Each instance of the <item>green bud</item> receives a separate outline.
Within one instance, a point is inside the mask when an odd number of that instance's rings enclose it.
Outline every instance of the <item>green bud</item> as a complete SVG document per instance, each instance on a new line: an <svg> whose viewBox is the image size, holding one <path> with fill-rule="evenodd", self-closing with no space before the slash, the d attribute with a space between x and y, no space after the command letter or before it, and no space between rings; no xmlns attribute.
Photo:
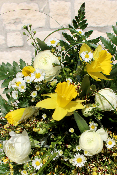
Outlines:
<svg viewBox="0 0 117 175"><path fill-rule="evenodd" d="M33 41L31 44L34 46L34 45Z"/></svg>
<svg viewBox="0 0 117 175"><path fill-rule="evenodd" d="M72 76L72 73L70 73L70 76Z"/></svg>
<svg viewBox="0 0 117 175"><path fill-rule="evenodd" d="M23 35L26 35L25 31L24 33L23 31Z"/></svg>
<svg viewBox="0 0 117 175"><path fill-rule="evenodd" d="M62 144L62 142L58 142L58 144Z"/></svg>
<svg viewBox="0 0 117 175"><path fill-rule="evenodd" d="M28 30L28 27L24 25L23 28L24 29Z"/></svg>
<svg viewBox="0 0 117 175"><path fill-rule="evenodd" d="M36 34L36 31L33 31L34 35Z"/></svg>
<svg viewBox="0 0 117 175"><path fill-rule="evenodd" d="M70 61L73 62L73 60Z"/></svg>

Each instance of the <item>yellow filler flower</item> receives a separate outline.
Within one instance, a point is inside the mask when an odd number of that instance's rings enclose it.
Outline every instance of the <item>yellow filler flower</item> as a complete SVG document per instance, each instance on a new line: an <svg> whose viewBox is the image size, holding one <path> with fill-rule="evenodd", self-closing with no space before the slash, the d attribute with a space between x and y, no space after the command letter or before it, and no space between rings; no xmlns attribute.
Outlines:
<svg viewBox="0 0 117 175"><path fill-rule="evenodd" d="M85 68L88 73L91 77L97 81L102 81L99 79L111 80L107 78L101 73L107 74L105 75L110 75L110 73L112 69L112 60L111 62L112 55L105 50L102 50L102 48L100 44L96 49L93 54L93 59L95 60L90 63L86 63L86 67ZM79 52L83 51L83 47L85 52L86 50L86 48L88 48L87 52L88 50L89 52L89 47L86 47L86 44L85 44L83 45L82 45L80 50L82 50Z"/></svg>
<svg viewBox="0 0 117 175"><path fill-rule="evenodd" d="M25 66L22 70L22 74L25 76L31 76L31 72L32 74L35 70L36 69L31 66Z"/></svg>
<svg viewBox="0 0 117 175"><path fill-rule="evenodd" d="M86 100L82 100L70 101L77 96L77 93L74 85L70 84L66 82L62 82L64 83L58 83L55 91L57 93L48 94L44 94L44 96L48 96L52 98L48 98L41 101L36 104L36 107L40 107L48 109L55 109L55 110L52 116L54 120L56 120L58 121L62 119L66 116L68 112L71 112L77 109L82 109L85 107L80 103L85 101Z"/></svg>

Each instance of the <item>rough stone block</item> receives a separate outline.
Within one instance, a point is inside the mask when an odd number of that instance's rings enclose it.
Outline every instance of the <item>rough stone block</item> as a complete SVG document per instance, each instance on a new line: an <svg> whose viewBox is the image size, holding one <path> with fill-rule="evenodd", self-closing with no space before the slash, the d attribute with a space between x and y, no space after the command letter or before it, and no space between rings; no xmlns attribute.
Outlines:
<svg viewBox="0 0 117 175"><path fill-rule="evenodd" d="M69 24L71 24L71 10L70 8L71 4L70 2L60 1L55 1L51 0L50 2L49 0L50 15L52 18L50 18L50 27L53 28L57 28L63 26L61 25L65 26Z"/></svg>
<svg viewBox="0 0 117 175"><path fill-rule="evenodd" d="M25 50L14 50L16 51L6 52L0 52L0 64L1 66L2 62L7 63L8 61L11 65L13 62L14 61L19 62L20 59L24 60L24 61L30 65L31 63L32 55L31 51L27 50L23 51Z"/></svg>
<svg viewBox="0 0 117 175"><path fill-rule="evenodd" d="M1 10L1 14L3 21L4 26L5 24L6 29L15 30L19 30L21 29L23 25L32 24L32 28L43 27L45 26L45 22L46 16L44 13L39 12L39 9L38 4L34 3L29 3L31 4L25 3L19 3L21 4L13 3L4 3L2 6Z"/></svg>
<svg viewBox="0 0 117 175"><path fill-rule="evenodd" d="M20 32L16 32L12 33L7 33L7 46L10 47L19 46L23 46L23 39Z"/></svg>
<svg viewBox="0 0 117 175"><path fill-rule="evenodd" d="M86 14L86 18L89 25L87 26L104 26L115 25L117 20L117 1L100 0L87 0L86 2L85 0ZM77 12L80 4L81 5L83 2L83 0L81 0L79 1L75 0L75 5L74 3L75 11L75 15L77 15Z"/></svg>
<svg viewBox="0 0 117 175"><path fill-rule="evenodd" d="M4 44L5 42L5 37L1 35L0 36L0 45Z"/></svg>

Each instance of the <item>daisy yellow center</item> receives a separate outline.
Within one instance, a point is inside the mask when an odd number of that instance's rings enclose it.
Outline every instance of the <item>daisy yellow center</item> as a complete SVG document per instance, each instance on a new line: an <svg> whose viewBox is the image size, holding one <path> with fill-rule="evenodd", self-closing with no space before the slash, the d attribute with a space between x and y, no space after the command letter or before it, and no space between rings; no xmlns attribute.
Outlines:
<svg viewBox="0 0 117 175"><path fill-rule="evenodd" d="M20 81L18 82L16 82L16 86L18 86L22 83Z"/></svg>
<svg viewBox="0 0 117 175"><path fill-rule="evenodd" d="M23 173L26 174L27 174L26 170L24 170Z"/></svg>
<svg viewBox="0 0 117 175"><path fill-rule="evenodd" d="M71 86L69 83L65 82L61 83L59 83L58 82L57 87L55 91L56 93L57 91L57 100L58 106L64 108L71 100L77 96L77 93L75 88L74 85L71 84Z"/></svg>
<svg viewBox="0 0 117 175"><path fill-rule="evenodd" d="M49 41L52 43L50 44L55 44L57 42L54 40Z"/></svg>
<svg viewBox="0 0 117 175"><path fill-rule="evenodd" d="M87 54L86 53L85 58L89 58L89 55Z"/></svg>
<svg viewBox="0 0 117 175"><path fill-rule="evenodd" d="M36 77L37 79L41 77L41 74L40 73L36 73L35 75L35 79Z"/></svg>
<svg viewBox="0 0 117 175"><path fill-rule="evenodd" d="M83 152L86 154L89 152L85 151Z"/></svg>
<svg viewBox="0 0 117 175"><path fill-rule="evenodd" d="M82 161L82 159L81 158L77 158L77 163L81 163Z"/></svg>
<svg viewBox="0 0 117 175"><path fill-rule="evenodd" d="M24 89L24 86L21 86L21 89Z"/></svg>
<svg viewBox="0 0 117 175"><path fill-rule="evenodd" d="M83 32L79 31L80 34L83 34L81 33Z"/></svg>
<svg viewBox="0 0 117 175"><path fill-rule="evenodd" d="M112 141L109 141L108 144L111 145L112 145Z"/></svg>
<svg viewBox="0 0 117 175"><path fill-rule="evenodd" d="M41 164L39 163L41 162L37 161L35 162L36 166L39 166Z"/></svg>
<svg viewBox="0 0 117 175"><path fill-rule="evenodd" d="M93 129L96 127L93 125L90 127Z"/></svg>

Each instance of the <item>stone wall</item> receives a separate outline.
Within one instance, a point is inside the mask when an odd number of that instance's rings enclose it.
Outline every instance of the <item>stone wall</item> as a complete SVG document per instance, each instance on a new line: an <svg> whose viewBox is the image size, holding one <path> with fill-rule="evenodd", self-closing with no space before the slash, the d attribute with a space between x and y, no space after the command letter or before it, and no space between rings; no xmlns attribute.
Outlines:
<svg viewBox="0 0 117 175"><path fill-rule="evenodd" d="M103 36L106 37L106 32L112 32L112 25L115 25L117 21L117 0L0 0L0 58L0 64L3 62L7 63L8 62L12 63L14 61L18 62L21 57L24 60L29 64L31 63L31 58L34 57L34 49L31 44L31 40L27 41L27 36L22 34L24 33L23 25L32 24L32 28L37 31L35 37L39 37L40 39L44 39L49 33L58 28L62 26L67 27L68 24L72 24L72 20L77 13L82 3L85 1L86 13L86 17L88 24L88 28L85 30L94 30L94 31L90 38L95 38L99 36ZM56 39L61 39L61 32L57 32L50 36L58 38Z"/></svg>

